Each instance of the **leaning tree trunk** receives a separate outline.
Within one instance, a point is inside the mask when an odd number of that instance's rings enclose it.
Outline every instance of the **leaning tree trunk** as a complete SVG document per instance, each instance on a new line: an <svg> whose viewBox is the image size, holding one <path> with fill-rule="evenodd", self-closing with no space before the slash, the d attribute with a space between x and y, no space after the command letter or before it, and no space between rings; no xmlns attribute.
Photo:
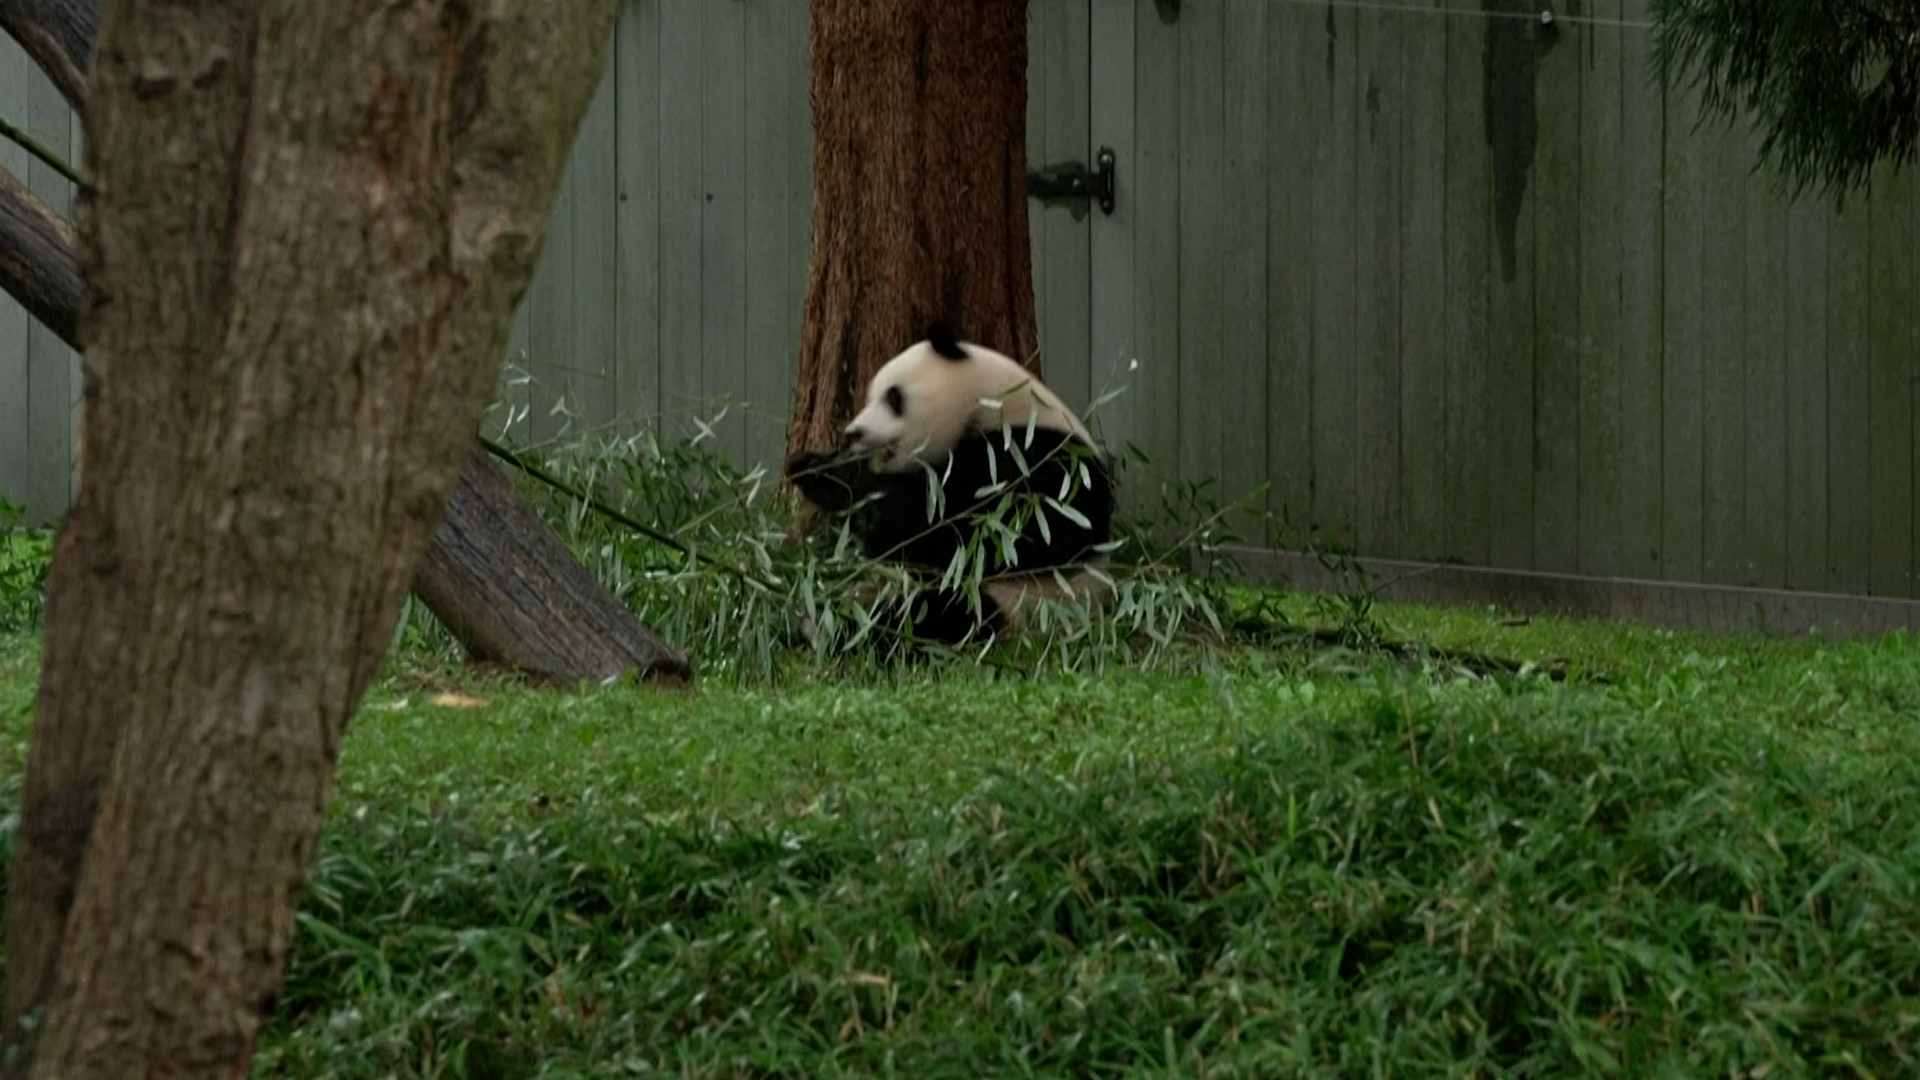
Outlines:
<svg viewBox="0 0 1920 1080"><path fill-rule="evenodd" d="M815 191L810 284L804 310L800 371L788 437L789 452L831 446L867 380L890 355L923 336L934 318L945 319L963 338L1004 351L1039 371L1026 193L1025 130L1027 50L1027 0L812 0L812 104L815 132Z"/></svg>
<svg viewBox="0 0 1920 1080"><path fill-rule="evenodd" d="M683 683L691 677L691 667L681 655L665 647L571 555L560 538L535 513L517 514L525 504L491 456L479 448L470 453L439 529L434 534L415 581L415 591L479 663L509 667L519 673L557 683L575 682L583 673L598 682L630 672L662 684Z"/></svg>
<svg viewBox="0 0 1920 1080"><path fill-rule="evenodd" d="M33 1078L244 1076L262 1016L277 995L297 900L318 835L339 744L470 447L517 299L530 279L571 139L601 70L614 1L522 5L451 0L107 0L85 108L90 184L81 208L89 305L81 323L87 416L80 496L57 541L14 887L48 865L28 857L39 837L92 826L65 923L30 1066ZM69 782L74 730L113 747L104 790ZM45 898L9 893L9 942L30 941Z"/></svg>

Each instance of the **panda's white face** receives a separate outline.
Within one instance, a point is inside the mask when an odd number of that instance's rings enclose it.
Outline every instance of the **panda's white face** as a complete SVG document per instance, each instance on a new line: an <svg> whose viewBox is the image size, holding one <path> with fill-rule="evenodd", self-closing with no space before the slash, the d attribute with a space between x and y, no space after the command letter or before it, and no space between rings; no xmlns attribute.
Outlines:
<svg viewBox="0 0 1920 1080"><path fill-rule="evenodd" d="M925 340L897 354L878 370L867 388L865 408L844 429L845 448L857 453L882 455L882 468L893 472L915 467L919 462L938 463L974 426L987 431L1026 424L1031 416L1042 426L1070 431L1092 444L1085 427L1042 384L1010 357L976 345L961 344L962 358L944 356Z"/></svg>

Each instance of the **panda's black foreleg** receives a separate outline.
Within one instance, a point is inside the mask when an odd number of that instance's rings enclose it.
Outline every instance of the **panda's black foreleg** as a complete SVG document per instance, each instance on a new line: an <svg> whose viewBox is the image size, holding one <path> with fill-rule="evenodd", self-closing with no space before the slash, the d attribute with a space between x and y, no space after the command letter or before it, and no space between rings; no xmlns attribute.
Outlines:
<svg viewBox="0 0 1920 1080"><path fill-rule="evenodd" d="M977 641L999 629L1002 623L1002 612L992 596L984 592L980 597L980 609L977 615L969 597L963 590L931 588L915 594L910 601L893 600L883 612L876 612L876 620L887 638L902 642L911 638L955 647Z"/></svg>
<svg viewBox="0 0 1920 1080"><path fill-rule="evenodd" d="M786 478L808 502L827 513L844 513L874 488L871 465L863 458L834 453L803 451L789 457L784 470Z"/></svg>

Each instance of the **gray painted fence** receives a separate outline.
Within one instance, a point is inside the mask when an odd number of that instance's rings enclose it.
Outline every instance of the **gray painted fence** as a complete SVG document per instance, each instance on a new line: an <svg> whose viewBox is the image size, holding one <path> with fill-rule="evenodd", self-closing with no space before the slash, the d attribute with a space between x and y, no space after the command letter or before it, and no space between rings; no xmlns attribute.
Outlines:
<svg viewBox="0 0 1920 1080"><path fill-rule="evenodd" d="M0 499L26 509L32 520L43 520L66 509L73 486L81 385L77 354L25 312L11 297L0 292ZM80 124L51 82L29 61L13 39L0 32L0 114L64 161L76 162L80 156ZM0 138L0 166L25 183L57 212L71 214L72 186L62 175L11 140Z"/></svg>
<svg viewBox="0 0 1920 1080"><path fill-rule="evenodd" d="M1820 203L1787 204L1750 172L1753 142L1744 131L1695 130L1692 100L1653 88L1643 0L1590 0L1547 30L1521 0L1444 0L1390 8L1275 0L1032 0L1029 149L1032 167L1117 155L1117 208L1033 204L1034 259L1046 375L1078 406L1125 382L1098 420L1109 441L1133 441L1159 462L1154 478L1213 478L1224 495L1270 483L1271 507L1371 555L1546 571L1915 596L1920 472L1913 389L1920 334L1915 174L1883 171L1843 215ZM606 81L585 122L555 214L547 256L517 320L503 391L518 441L715 416L714 440L741 461L777 461L797 350L812 208L805 0L628 0ZM0 490L49 511L64 505L75 380L70 356L0 300ZM0 59L0 113L71 139L66 112L10 45ZM1296 545L1303 534L1255 529L1250 540Z"/></svg>

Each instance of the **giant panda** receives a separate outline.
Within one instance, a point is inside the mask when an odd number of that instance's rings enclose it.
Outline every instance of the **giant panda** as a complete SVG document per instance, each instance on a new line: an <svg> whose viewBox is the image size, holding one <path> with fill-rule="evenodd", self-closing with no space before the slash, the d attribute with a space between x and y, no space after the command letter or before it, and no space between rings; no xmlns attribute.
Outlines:
<svg viewBox="0 0 1920 1080"><path fill-rule="evenodd" d="M978 536L985 558L977 612L965 590L931 585L918 593L910 613L897 605L875 613L883 631L895 636L910 623L913 636L955 646L986 635L1003 638L1022 629L1036 599L1083 599L1098 607L1111 596L1112 581L1104 572L1114 507L1110 461L1084 425L1049 389L1012 358L985 347L959 341L945 324L934 324L926 337L888 360L869 381L862 409L845 428L838 450L794 454L784 473L804 500L831 519L848 520L866 558L915 568L930 583ZM1010 493L1017 501L1001 518L1017 532L1008 553L1005 535L983 531L974 515L1000 506ZM1045 501L1072 508L1077 520Z"/></svg>

